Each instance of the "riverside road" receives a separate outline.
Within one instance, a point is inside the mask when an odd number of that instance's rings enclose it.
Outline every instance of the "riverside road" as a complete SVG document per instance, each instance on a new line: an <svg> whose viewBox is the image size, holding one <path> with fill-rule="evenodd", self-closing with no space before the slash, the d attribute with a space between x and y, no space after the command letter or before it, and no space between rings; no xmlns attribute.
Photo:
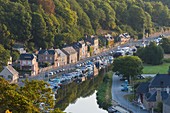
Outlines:
<svg viewBox="0 0 170 113"><path fill-rule="evenodd" d="M125 99L124 96L131 93L127 92L125 92L121 91L122 86L120 86L124 83L121 81L120 82L120 77L114 74L113 75L112 90L112 100L116 101L117 103L118 101L118 104L130 110L134 113L150 113L147 111L142 109L138 106L132 105L132 103Z"/></svg>

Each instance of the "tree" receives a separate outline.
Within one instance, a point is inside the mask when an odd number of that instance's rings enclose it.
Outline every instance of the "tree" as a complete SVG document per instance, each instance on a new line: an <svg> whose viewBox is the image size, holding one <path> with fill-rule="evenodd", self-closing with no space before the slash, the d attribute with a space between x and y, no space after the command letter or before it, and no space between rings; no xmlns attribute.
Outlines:
<svg viewBox="0 0 170 113"><path fill-rule="evenodd" d="M145 63L155 65L161 64L164 56L164 52L161 46L157 45L156 44L155 42L151 42L150 45L145 47L146 48L141 49L138 51L137 51L136 55L140 57Z"/></svg>
<svg viewBox="0 0 170 113"><path fill-rule="evenodd" d="M42 81L37 81L33 80L31 81L25 80L24 83L24 87L21 87L19 92L24 96L29 98L29 99L35 107L39 108L40 104L42 103L46 104L45 105L43 109L46 110L53 108L54 108L53 92L52 91L49 87L48 89L48 84L46 82Z"/></svg>
<svg viewBox="0 0 170 113"><path fill-rule="evenodd" d="M0 93L0 103L1 107L0 108L0 112L6 112L4 111L9 110L13 112L11 113L25 112L38 112L38 109L34 107L30 100L29 101L29 97L26 97L22 95L22 94L18 92L18 86L13 84L9 84L9 82L0 77L0 90L1 88Z"/></svg>
<svg viewBox="0 0 170 113"><path fill-rule="evenodd" d="M8 60L9 62L10 56L10 52L7 50L0 44L0 70L2 70L2 67L7 65Z"/></svg>
<svg viewBox="0 0 170 113"><path fill-rule="evenodd" d="M170 52L170 39L166 38L163 38L161 41L161 46L166 54L169 54Z"/></svg>
<svg viewBox="0 0 170 113"><path fill-rule="evenodd" d="M163 103L162 102L158 102L157 104L157 108L156 109L158 113L162 113L163 111Z"/></svg>
<svg viewBox="0 0 170 113"><path fill-rule="evenodd" d="M169 65L168 74L170 74L170 67Z"/></svg>
<svg viewBox="0 0 170 113"><path fill-rule="evenodd" d="M23 112L23 111L27 113L35 113L45 112L46 110L53 109L54 107L54 103L53 94L52 90L48 87L48 84L43 81L34 81L36 80L30 81L27 80L23 83L25 83L25 85L21 87L15 84L9 84L9 82L0 77L0 98L0 103L1 107L0 108L0 112L6 112L4 111L9 110L13 113ZM57 109L52 112L54 113L63 113L58 109ZM44 105L45 105L43 109L40 109L40 103L44 103Z"/></svg>
<svg viewBox="0 0 170 113"><path fill-rule="evenodd" d="M128 11L129 16L128 17L128 23L131 27L132 26L133 29L137 31L142 31L144 27L145 21L145 13L143 9L135 5L133 5L133 7L132 5Z"/></svg>
<svg viewBox="0 0 170 113"><path fill-rule="evenodd" d="M11 53L13 63L14 62L19 59L20 53L16 50L13 50Z"/></svg>
<svg viewBox="0 0 170 113"><path fill-rule="evenodd" d="M143 66L142 62L140 58L136 56L122 56L124 57L119 57L114 60L113 66L113 70L114 72L118 72L123 75L123 76L128 78L129 80L129 77L135 78L136 76L141 74L142 72Z"/></svg>

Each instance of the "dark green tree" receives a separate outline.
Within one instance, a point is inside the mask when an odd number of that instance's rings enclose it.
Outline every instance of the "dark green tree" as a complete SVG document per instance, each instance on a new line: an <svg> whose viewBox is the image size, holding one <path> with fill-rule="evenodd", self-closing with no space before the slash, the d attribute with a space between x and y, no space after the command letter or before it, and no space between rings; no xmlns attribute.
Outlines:
<svg viewBox="0 0 170 113"><path fill-rule="evenodd" d="M130 77L133 78L134 78L138 75L142 74L142 72L143 66L142 61L139 57L135 56L125 56L117 58L114 60L113 66L113 70L114 72L118 72L123 75L123 76L128 78L128 81Z"/></svg>
<svg viewBox="0 0 170 113"><path fill-rule="evenodd" d="M161 46L163 49L165 53L165 54L169 54L170 52L170 39L166 38L163 38L161 41Z"/></svg>
<svg viewBox="0 0 170 113"><path fill-rule="evenodd" d="M20 53L18 51L14 51L14 49L11 53L12 61L14 62L19 59Z"/></svg>
<svg viewBox="0 0 170 113"><path fill-rule="evenodd" d="M3 66L6 66L8 61L9 61L10 57L10 52L7 50L0 44L0 70L2 70Z"/></svg>
<svg viewBox="0 0 170 113"><path fill-rule="evenodd" d="M137 51L136 55L140 57L145 63L155 65L161 64L164 56L164 52L161 46L156 45L156 43L155 42L151 42L150 45L145 47L146 48L141 49L138 51Z"/></svg>
<svg viewBox="0 0 170 113"><path fill-rule="evenodd" d="M134 5L130 7L128 11L128 15L129 13L128 18L128 22L127 23L131 26L132 26L133 29L137 31L142 31L144 27L145 21L145 12L144 11L141 7Z"/></svg>
<svg viewBox="0 0 170 113"><path fill-rule="evenodd" d="M45 39L47 35L46 24L44 19L42 15L38 13L33 13L32 16L32 31L34 43L39 47L45 48L49 48L47 46L49 45L45 45Z"/></svg>

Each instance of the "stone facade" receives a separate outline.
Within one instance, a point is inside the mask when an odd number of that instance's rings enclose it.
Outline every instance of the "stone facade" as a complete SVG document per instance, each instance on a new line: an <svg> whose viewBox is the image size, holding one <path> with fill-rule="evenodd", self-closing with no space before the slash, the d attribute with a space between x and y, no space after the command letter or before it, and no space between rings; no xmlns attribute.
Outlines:
<svg viewBox="0 0 170 113"><path fill-rule="evenodd" d="M87 37L85 40L86 43L88 47L88 51L90 54L90 56L96 55L100 52L99 45L99 41L98 37L94 36L90 36L92 37Z"/></svg>
<svg viewBox="0 0 170 113"><path fill-rule="evenodd" d="M67 62L68 64L72 63L76 63L77 61L77 51L76 51L72 46L66 47L61 50L67 55Z"/></svg>
<svg viewBox="0 0 170 113"><path fill-rule="evenodd" d="M51 64L52 65L56 66L57 56L57 54L54 49L49 49L51 50L39 50L38 55L38 62L41 63L46 63L47 62Z"/></svg>
<svg viewBox="0 0 170 113"><path fill-rule="evenodd" d="M19 62L20 60L20 69L24 71L28 71L26 72L30 71L29 75L32 76L34 76L38 74L38 70L39 70L38 66L37 57L33 54L27 53L23 53L25 54L21 54L20 57Z"/></svg>
<svg viewBox="0 0 170 113"><path fill-rule="evenodd" d="M77 51L78 55L77 57L79 61L80 60L81 60L87 57L88 57L88 47L84 41L85 40L83 40L78 42L74 44L73 43L73 48Z"/></svg>
<svg viewBox="0 0 170 113"><path fill-rule="evenodd" d="M66 65L67 63L67 55L59 49L54 50L56 51L58 57L57 58L57 62L56 63L57 67Z"/></svg>
<svg viewBox="0 0 170 113"><path fill-rule="evenodd" d="M7 66L6 65L2 71L1 70L0 76L2 77L11 83L17 83L19 78L19 73L10 65Z"/></svg>

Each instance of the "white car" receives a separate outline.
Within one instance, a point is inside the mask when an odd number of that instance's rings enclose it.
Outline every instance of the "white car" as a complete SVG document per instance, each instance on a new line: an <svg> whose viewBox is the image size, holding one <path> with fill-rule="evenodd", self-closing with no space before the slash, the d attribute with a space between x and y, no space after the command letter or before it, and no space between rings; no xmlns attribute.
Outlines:
<svg viewBox="0 0 170 113"><path fill-rule="evenodd" d="M55 74L53 72L49 72L48 75L51 76Z"/></svg>

